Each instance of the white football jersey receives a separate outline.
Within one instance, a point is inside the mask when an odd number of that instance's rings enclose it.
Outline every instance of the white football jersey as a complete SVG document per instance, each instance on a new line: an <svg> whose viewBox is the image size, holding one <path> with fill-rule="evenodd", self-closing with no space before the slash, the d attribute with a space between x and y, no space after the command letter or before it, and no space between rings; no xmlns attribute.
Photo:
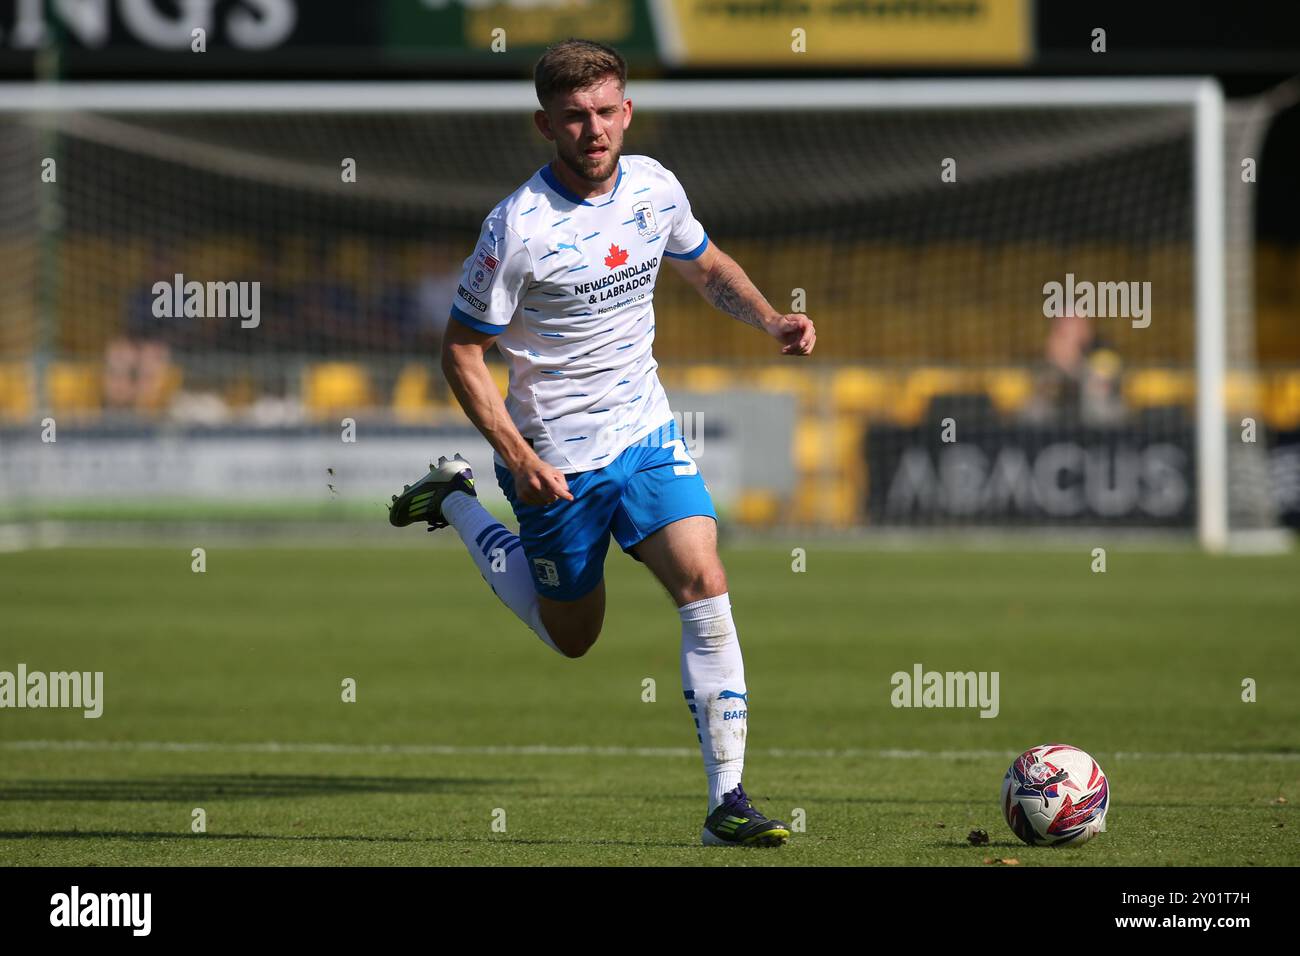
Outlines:
<svg viewBox="0 0 1300 956"><path fill-rule="evenodd" d="M614 190L586 201L576 196L545 165L485 218L477 248L465 263L451 313L452 319L493 336L510 366L506 407L515 425L542 460L568 474L605 467L623 450L672 417L652 352L655 324L652 299L662 257L693 259L704 253L709 241L675 175L653 159L639 155L622 156Z"/></svg>

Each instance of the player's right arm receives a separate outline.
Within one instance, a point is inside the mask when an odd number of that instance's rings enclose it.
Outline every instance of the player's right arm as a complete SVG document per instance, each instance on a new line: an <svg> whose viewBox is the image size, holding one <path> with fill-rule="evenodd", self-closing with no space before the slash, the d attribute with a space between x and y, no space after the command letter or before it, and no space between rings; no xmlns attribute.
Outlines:
<svg viewBox="0 0 1300 956"><path fill-rule="evenodd" d="M542 461L516 428L487 367L485 356L497 336L510 325L532 274L531 259L521 238L499 216L490 215L484 222L476 250L465 263L444 338L441 365L449 385L467 416L495 449L514 476L517 495L527 505L547 505L559 498L573 500L562 472Z"/></svg>
<svg viewBox="0 0 1300 956"><path fill-rule="evenodd" d="M514 476L517 496L528 505L547 505L559 498L573 500L562 472L542 461L524 439L512 421L486 363L485 354L496 338L478 331L454 319L448 323L443 343L442 368L448 383L466 415L499 454Z"/></svg>

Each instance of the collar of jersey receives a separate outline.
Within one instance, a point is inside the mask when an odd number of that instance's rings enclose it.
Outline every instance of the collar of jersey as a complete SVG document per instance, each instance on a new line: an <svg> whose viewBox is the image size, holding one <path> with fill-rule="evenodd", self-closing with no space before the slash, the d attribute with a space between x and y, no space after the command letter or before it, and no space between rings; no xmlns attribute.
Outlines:
<svg viewBox="0 0 1300 956"><path fill-rule="evenodd" d="M541 177L550 188L563 198L576 204L591 206L595 204L578 196L562 184L554 175L548 163L539 170ZM620 161L618 175L614 189L608 195L610 201L616 193L623 177L623 168Z"/></svg>

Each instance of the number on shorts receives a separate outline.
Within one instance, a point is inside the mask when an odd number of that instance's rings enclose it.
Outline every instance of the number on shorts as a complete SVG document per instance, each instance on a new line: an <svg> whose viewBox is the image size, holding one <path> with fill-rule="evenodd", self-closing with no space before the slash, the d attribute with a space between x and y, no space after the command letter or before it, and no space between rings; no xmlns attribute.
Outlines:
<svg viewBox="0 0 1300 956"><path fill-rule="evenodd" d="M674 474L681 476L689 476L697 474L698 467L687 451L681 438L676 438L664 443L664 448L673 448L674 459L684 463L674 467Z"/></svg>

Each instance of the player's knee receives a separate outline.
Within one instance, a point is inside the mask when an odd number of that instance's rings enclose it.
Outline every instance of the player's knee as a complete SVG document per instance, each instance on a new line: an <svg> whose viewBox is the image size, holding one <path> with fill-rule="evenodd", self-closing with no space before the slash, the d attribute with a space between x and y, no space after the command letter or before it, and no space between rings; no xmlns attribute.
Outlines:
<svg viewBox="0 0 1300 956"><path fill-rule="evenodd" d="M690 603L726 593L727 585L724 569L719 565L712 565L692 570L681 583L677 597L682 604Z"/></svg>

